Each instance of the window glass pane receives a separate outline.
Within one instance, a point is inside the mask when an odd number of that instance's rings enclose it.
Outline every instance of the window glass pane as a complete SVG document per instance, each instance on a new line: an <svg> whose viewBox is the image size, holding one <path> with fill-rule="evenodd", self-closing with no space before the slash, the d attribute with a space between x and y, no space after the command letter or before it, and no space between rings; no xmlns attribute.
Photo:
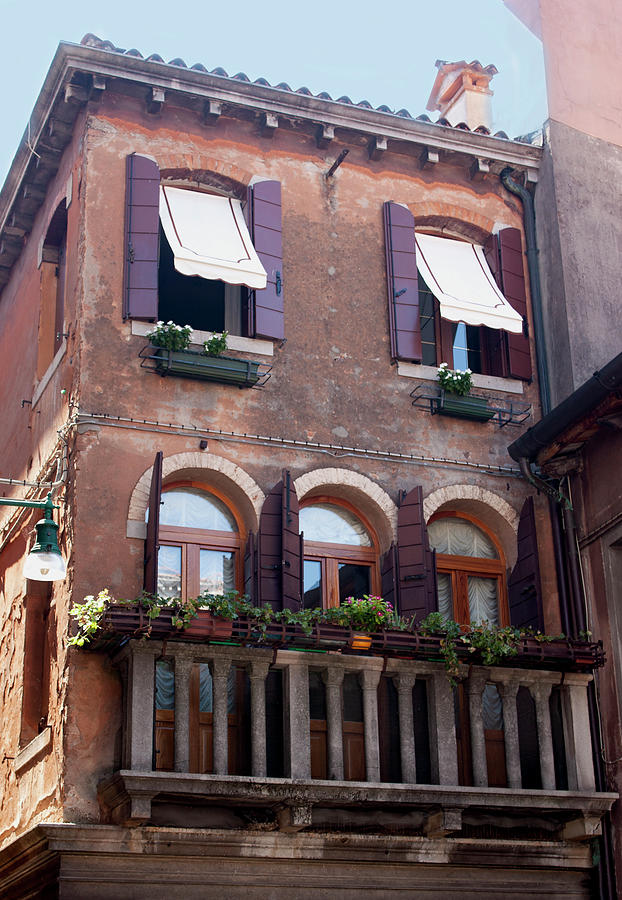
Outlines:
<svg viewBox="0 0 622 900"><path fill-rule="evenodd" d="M235 564L234 553L227 551L200 549L200 591L216 594L220 594L235 590Z"/></svg>
<svg viewBox="0 0 622 900"><path fill-rule="evenodd" d="M452 588L452 581L450 573L443 573L439 572L437 576L438 596L438 611L446 618L454 619L454 614Z"/></svg>
<svg viewBox="0 0 622 900"><path fill-rule="evenodd" d="M465 323L461 322L453 325L453 368L464 370L469 367L472 372L479 373L482 371L480 344L480 331L479 326L466 325Z"/></svg>
<svg viewBox="0 0 622 900"><path fill-rule="evenodd" d="M349 563L338 563L339 592L340 603L350 596L359 597L370 593L370 567L365 565Z"/></svg>
<svg viewBox="0 0 622 900"><path fill-rule="evenodd" d="M161 545L158 552L158 569L157 592L159 596L167 598L181 598L181 567L182 551L180 547Z"/></svg>
<svg viewBox="0 0 622 900"><path fill-rule="evenodd" d="M484 688L482 696L482 709L483 725L485 730L493 729L496 730L503 730L503 706L501 697L495 684L487 683Z"/></svg>
<svg viewBox="0 0 622 900"><path fill-rule="evenodd" d="M362 694L357 674L351 673L346 673L343 682L343 717L345 721L354 722L363 722L363 715Z"/></svg>
<svg viewBox="0 0 622 900"><path fill-rule="evenodd" d="M156 663L155 678L155 708L159 710L174 710L175 706L175 687L174 672L172 664L168 661L159 659Z"/></svg>
<svg viewBox="0 0 622 900"><path fill-rule="evenodd" d="M237 527L233 515L223 502L214 496L198 489L186 488L163 492L159 524L198 529L237 532Z"/></svg>
<svg viewBox="0 0 622 900"><path fill-rule="evenodd" d="M437 361L436 346L435 321L435 299L419 273L419 294L420 316L420 326L422 346L422 363L425 365L436 365Z"/></svg>
<svg viewBox="0 0 622 900"><path fill-rule="evenodd" d="M305 609L322 608L321 562L318 560L304 560L303 575L303 605Z"/></svg>
<svg viewBox="0 0 622 900"><path fill-rule="evenodd" d="M428 524L428 536L432 547L439 553L462 556L498 559L498 553L491 539L479 528L467 520L456 518L449 517L440 519Z"/></svg>
<svg viewBox="0 0 622 900"><path fill-rule="evenodd" d="M372 546L371 538L361 521L350 511L342 507L331 504L317 504L304 507L300 510L300 529L303 533L306 540L368 547Z"/></svg>
<svg viewBox="0 0 622 900"><path fill-rule="evenodd" d="M484 621L494 626L499 625L497 579L469 575L467 580L468 584L468 594L470 618L471 624L479 624Z"/></svg>
<svg viewBox="0 0 622 900"><path fill-rule="evenodd" d="M202 713L212 713L213 709L213 698L212 694L213 686L209 665L202 662L199 666L199 711Z"/></svg>

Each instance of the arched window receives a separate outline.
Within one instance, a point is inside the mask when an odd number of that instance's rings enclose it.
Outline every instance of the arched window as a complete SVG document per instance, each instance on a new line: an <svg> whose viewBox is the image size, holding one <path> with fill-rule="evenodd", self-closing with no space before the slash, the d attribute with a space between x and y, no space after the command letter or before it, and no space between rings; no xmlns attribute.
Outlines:
<svg viewBox="0 0 622 900"><path fill-rule="evenodd" d="M242 545L242 525L237 515L222 497L197 485L189 484L172 486L163 490L160 517L158 564L158 595L165 597L186 599L198 596L201 592L220 593L241 588L240 549Z"/></svg>
<svg viewBox="0 0 622 900"><path fill-rule="evenodd" d="M464 624L476 624L486 620L492 625L508 625L508 617L505 580L505 562L502 551L491 532L483 525L465 513L451 512L433 516L427 526L430 544L436 551L438 579L439 612Z"/></svg>
<svg viewBox="0 0 622 900"><path fill-rule="evenodd" d="M336 607L348 596L360 597L364 594L379 593L378 542L373 530L363 517L344 501L337 501L331 498L316 498L308 504L300 509L300 529L304 536L304 608Z"/></svg>

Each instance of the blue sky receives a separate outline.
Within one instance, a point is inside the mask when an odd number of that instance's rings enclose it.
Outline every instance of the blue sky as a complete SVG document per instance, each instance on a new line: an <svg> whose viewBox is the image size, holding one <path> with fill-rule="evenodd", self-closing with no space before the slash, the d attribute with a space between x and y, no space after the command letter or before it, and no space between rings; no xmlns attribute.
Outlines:
<svg viewBox="0 0 622 900"><path fill-rule="evenodd" d="M438 58L450 61L479 59L483 66L493 62L500 72L493 81L494 130L503 129L512 137L540 127L547 116L542 45L505 7L501 0L447 0L436 4L414 0L391 0L367 5L318 0L304 6L278 0L207 3L203 0L184 0L184 4L156 1L135 4L113 0L91 6L83 0L34 1L0 0L0 18L4 37L0 59L2 126L0 133L0 183L3 182L58 43L62 40L78 42L87 31L124 48L137 47L145 56L157 51L165 60L181 57L190 65L200 61L210 69L220 65L231 75L243 70L252 80L263 75L272 85L285 80L294 90L304 85L314 93L325 90L335 98L346 94L355 102L365 99L375 106L384 103L395 110L405 107L414 116L423 113L436 71L433 65Z"/></svg>

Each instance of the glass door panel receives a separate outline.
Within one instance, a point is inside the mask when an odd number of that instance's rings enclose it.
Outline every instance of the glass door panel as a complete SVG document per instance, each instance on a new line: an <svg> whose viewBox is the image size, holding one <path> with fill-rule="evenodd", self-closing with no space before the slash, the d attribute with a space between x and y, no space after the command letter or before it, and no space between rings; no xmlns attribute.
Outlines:
<svg viewBox="0 0 622 900"><path fill-rule="evenodd" d="M371 593L371 566L352 563L339 562L338 567L339 593L339 603L351 596L358 598Z"/></svg>
<svg viewBox="0 0 622 900"><path fill-rule="evenodd" d="M228 551L200 549L200 578L199 587L201 593L206 592L216 594L221 594L235 590L235 561L234 554Z"/></svg>
<svg viewBox="0 0 622 900"><path fill-rule="evenodd" d="M322 608L322 561L305 559L303 569L303 607L307 609Z"/></svg>
<svg viewBox="0 0 622 900"><path fill-rule="evenodd" d="M181 598L182 594L182 548L179 546L160 545L158 553L158 569L157 592L159 596L167 598Z"/></svg>

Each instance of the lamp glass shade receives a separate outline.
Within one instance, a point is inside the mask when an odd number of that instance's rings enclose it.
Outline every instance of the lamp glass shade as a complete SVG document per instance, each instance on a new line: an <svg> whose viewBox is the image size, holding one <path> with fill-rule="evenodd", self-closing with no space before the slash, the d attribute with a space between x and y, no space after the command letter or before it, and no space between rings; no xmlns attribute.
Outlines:
<svg viewBox="0 0 622 900"><path fill-rule="evenodd" d="M31 580L48 581L63 580L66 576L66 564L60 552L48 551L31 551L26 559L23 572L24 577Z"/></svg>

